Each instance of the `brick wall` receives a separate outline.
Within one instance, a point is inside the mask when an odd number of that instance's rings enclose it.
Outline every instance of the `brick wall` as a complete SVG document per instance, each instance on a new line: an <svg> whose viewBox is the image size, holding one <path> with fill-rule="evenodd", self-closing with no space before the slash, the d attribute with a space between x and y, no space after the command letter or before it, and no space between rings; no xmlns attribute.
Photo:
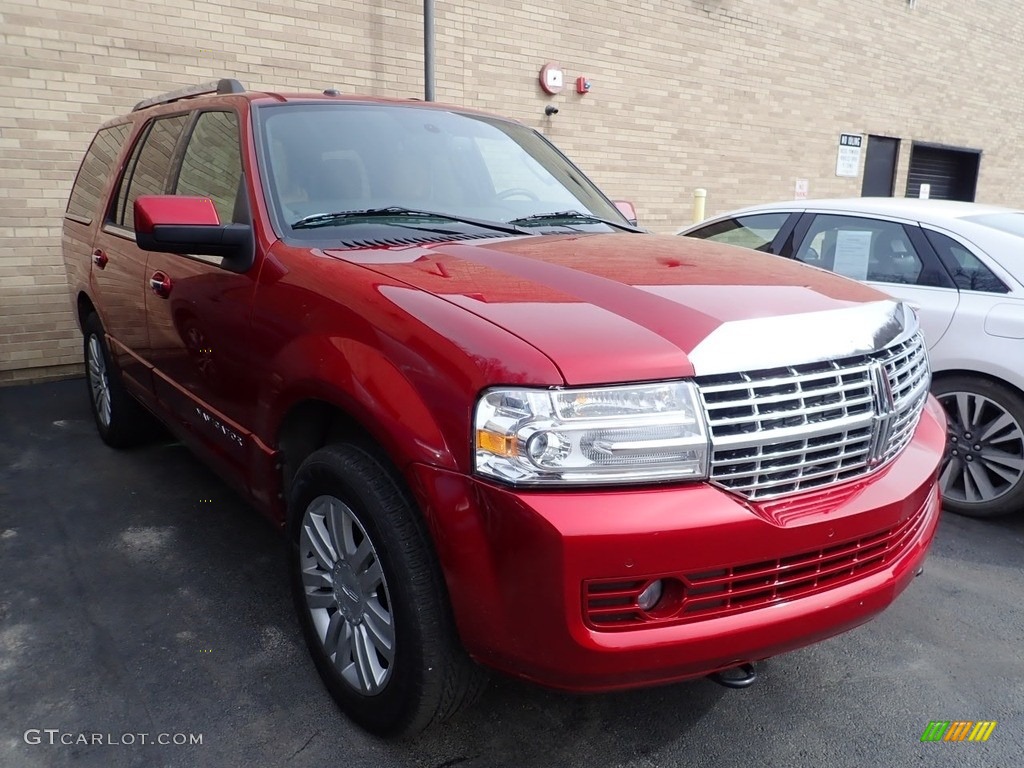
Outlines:
<svg viewBox="0 0 1024 768"><path fill-rule="evenodd" d="M1024 106L1015 95L1024 58L1024 17L1015 0L919 0L913 10L905 0L634 0L571 0L498 2L436 0L437 99L508 114L544 131L610 194L636 202L643 225L667 233L689 223L692 189L708 188L708 215L743 204L792 197L796 178L808 179L811 196L859 195L861 179L835 177L837 140L840 132L887 135L902 139L896 194L903 192L912 140L983 150L977 199L1013 204L1022 199L1024 162L1014 140ZM253 0L150 2L131 0L3 0L0 20L0 383L57 376L77 370L81 344L70 312L59 248L61 217L77 164L97 125L147 96L224 76L236 76L251 88L291 90L329 87L381 95L422 96L420 0L257 2ZM536 82L541 64L553 60L563 65L568 87L557 97L544 96ZM592 79L592 92L578 97L570 86L579 74ZM549 102L561 111L549 119L542 113Z"/></svg>

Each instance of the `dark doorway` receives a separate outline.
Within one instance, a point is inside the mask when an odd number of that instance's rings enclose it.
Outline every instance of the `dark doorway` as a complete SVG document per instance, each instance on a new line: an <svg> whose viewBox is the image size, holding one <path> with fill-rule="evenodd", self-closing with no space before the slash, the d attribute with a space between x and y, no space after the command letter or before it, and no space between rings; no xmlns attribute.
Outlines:
<svg viewBox="0 0 1024 768"><path fill-rule="evenodd" d="M900 140L895 138L869 135L868 140L862 187L862 196L874 196L889 197L893 196L895 188L895 179Z"/></svg>
<svg viewBox="0 0 1024 768"><path fill-rule="evenodd" d="M974 202L981 155L980 150L960 149L915 143L912 148L906 193L906 197L919 197L921 184L930 184L930 198Z"/></svg>

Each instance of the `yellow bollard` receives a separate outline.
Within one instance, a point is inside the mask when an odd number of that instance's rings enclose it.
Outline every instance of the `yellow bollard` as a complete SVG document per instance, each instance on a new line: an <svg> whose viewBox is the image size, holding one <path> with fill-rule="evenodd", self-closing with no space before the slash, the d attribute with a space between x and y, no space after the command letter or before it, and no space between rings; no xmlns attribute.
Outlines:
<svg viewBox="0 0 1024 768"><path fill-rule="evenodd" d="M693 191L693 223L698 223L704 220L705 216L705 206L707 194L707 190L703 188L698 188Z"/></svg>

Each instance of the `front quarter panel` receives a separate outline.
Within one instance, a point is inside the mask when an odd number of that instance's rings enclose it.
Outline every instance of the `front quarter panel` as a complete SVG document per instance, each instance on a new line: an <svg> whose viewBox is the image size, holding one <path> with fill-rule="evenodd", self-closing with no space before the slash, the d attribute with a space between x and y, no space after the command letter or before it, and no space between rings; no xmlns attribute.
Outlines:
<svg viewBox="0 0 1024 768"><path fill-rule="evenodd" d="M267 258L260 275L254 310L254 358L263 367L255 433L269 446L275 446L281 422L294 404L310 399L322 400L342 409L377 440L400 470L417 462L463 472L470 471L470 424L474 401L481 390L495 384L561 385L563 381L555 366L539 351L489 322L432 295L315 251L293 248L280 242Z"/></svg>

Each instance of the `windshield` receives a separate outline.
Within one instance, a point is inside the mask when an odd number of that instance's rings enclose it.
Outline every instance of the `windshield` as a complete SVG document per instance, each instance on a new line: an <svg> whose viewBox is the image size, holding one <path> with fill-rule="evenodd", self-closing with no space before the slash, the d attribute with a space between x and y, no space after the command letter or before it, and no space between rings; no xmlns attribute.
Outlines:
<svg viewBox="0 0 1024 768"><path fill-rule="evenodd" d="M269 195L283 229L300 237L321 237L334 227L345 227L345 237L386 236L388 227L402 226L408 235L409 219L395 222L377 214L371 218L343 217L326 221L315 228L291 226L316 214L403 208L470 220L454 225L466 232L481 231L472 221L505 223L552 212L575 211L598 220L552 218L529 231L609 231L613 228L599 219L626 225L625 219L586 177L537 132L521 125L490 117L398 105L316 104L284 107L272 106L260 108L259 126Z"/></svg>

